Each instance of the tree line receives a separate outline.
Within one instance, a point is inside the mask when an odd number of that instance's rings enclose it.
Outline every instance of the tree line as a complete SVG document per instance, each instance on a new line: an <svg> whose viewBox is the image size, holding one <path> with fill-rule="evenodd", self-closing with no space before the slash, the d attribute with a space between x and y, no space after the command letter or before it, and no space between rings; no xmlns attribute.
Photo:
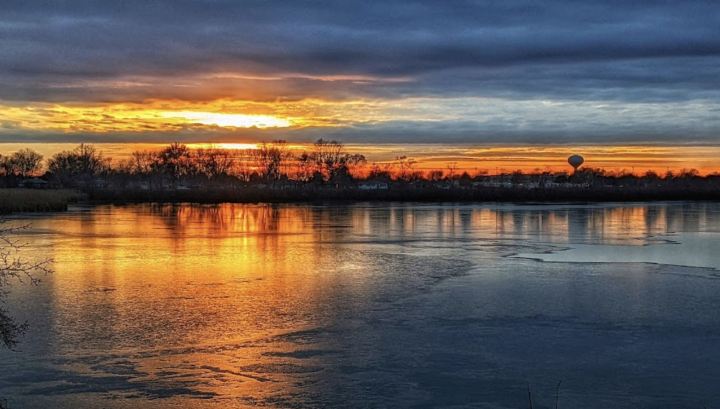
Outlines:
<svg viewBox="0 0 720 409"><path fill-rule="evenodd" d="M187 178L215 179L233 177L243 180L261 179L269 181L285 179L307 180L318 178L326 181L350 176L353 168L367 163L365 155L348 153L342 143L332 140L319 139L312 146L310 151L304 151L298 154L292 151L286 141L280 140L258 145L257 149L235 150L214 148L192 149L183 144L175 143L156 151L133 151L129 158L114 163L91 145L81 144L75 149L57 153L44 162L42 155L29 149L22 149L8 156L0 156L0 175L21 178L40 176L56 179L65 185L91 178L114 175L159 176L175 181Z"/></svg>
<svg viewBox="0 0 720 409"><path fill-rule="evenodd" d="M342 143L334 140L319 139L305 150L295 150L284 140L258 144L256 149L239 150L212 148L192 149L185 144L173 143L161 149L132 152L127 159L114 162L91 145L81 144L74 149L57 153L46 160L38 153L29 149L22 149L10 155L0 157L0 176L4 176L5 186L13 186L28 178L35 176L62 187L86 187L106 183L123 187L139 183L151 188L176 187L183 184L210 185L239 183L275 185L285 183L346 186L361 180L379 180L389 183L437 184L452 183L456 188L481 183L541 187L559 183L626 185L717 179L717 174L702 178L695 169L676 173L669 172L663 175L650 171L641 176L626 172L611 173L598 169L586 168L572 175L564 172L539 172L528 174L517 171L495 176L479 170L472 176L466 171L460 172L451 162L445 170L423 171L416 169L416 160L405 156L399 156L389 163L369 165L365 155L348 152Z"/></svg>

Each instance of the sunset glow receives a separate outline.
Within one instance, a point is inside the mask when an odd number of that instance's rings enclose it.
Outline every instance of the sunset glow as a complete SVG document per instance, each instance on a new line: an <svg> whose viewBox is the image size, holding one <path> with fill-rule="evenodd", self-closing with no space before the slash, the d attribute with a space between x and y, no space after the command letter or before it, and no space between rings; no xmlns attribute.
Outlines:
<svg viewBox="0 0 720 409"><path fill-rule="evenodd" d="M704 175L720 172L717 160L720 155L720 146L665 146L649 145L645 146L629 145L608 146L596 145L523 147L498 145L494 146L413 144L409 146L396 144L347 144L347 152L364 154L368 159L366 169L373 165L392 167L398 156L406 156L415 160L414 169L423 172L438 170L448 172L451 167L458 172L492 174L513 172L517 170L528 173L549 171L558 172L571 170L566 161L569 155L580 152L585 156L587 167L598 168L611 172L624 172L642 174L650 170L663 174L668 171L677 172L694 168ZM129 158L133 151L159 151L168 143L134 143L93 143L97 148L116 163ZM57 152L74 149L76 143L4 143L4 152L13 152L29 147L49 158ZM203 149L214 148L234 150L256 149L259 143L250 138L242 138L247 142L191 142L187 144L191 149ZM312 143L289 143L288 148L292 153L312 150Z"/></svg>
<svg viewBox="0 0 720 409"><path fill-rule="evenodd" d="M42 149L47 156L57 152L48 151L47 147L67 139L76 140L82 134L85 141L106 146L111 141L128 142L127 146L106 147L121 157L144 143L160 144L178 140L197 145L250 148L261 142L282 139L288 140L299 149L319 137L339 138L355 151L368 154L369 161L384 163L390 162L397 156L412 156L421 169L454 167L470 170L481 170L493 173L518 169L525 171L564 169L567 153L583 152L589 159L588 165L605 169L641 172L652 169L659 172L695 168L706 174L720 170L716 161L720 149L710 142L699 142L697 146L656 142L651 144L597 143L572 143L566 149L548 139L539 145L513 141L513 137L506 137L507 142L479 143L465 137L453 137L450 144L429 137L422 130L411 143L394 143L392 138L380 138L373 135L379 127L400 127L389 132L407 132L399 123L421 123L425 126L441 126L448 121L460 121L464 118L473 118L482 133L494 120L494 110L501 106L503 110L525 110L520 115L528 121L542 121L544 117L573 119L573 110L599 110L594 122L615 120L624 116L632 120L632 110L655 117L659 121L674 121L676 117L667 117L659 106L640 104L625 107L625 112L616 112L582 103L551 104L538 102L516 103L510 107L500 100L477 98L447 99L421 98L408 98L393 101L360 99L336 102L317 99L272 102L223 99L206 102L194 102L171 100L151 100L140 103L60 104L0 105L0 137L5 138L5 150L10 151L23 144L22 140L34 143L46 141Z"/></svg>
<svg viewBox="0 0 720 409"><path fill-rule="evenodd" d="M249 128L253 127L260 128L282 128L292 126L289 120L266 115L229 114L223 113L199 112L188 111L172 112L162 113L162 118L186 120L187 122L205 125L213 125L223 127Z"/></svg>
<svg viewBox="0 0 720 409"><path fill-rule="evenodd" d="M45 10L46 17L20 10L17 18L8 17L3 38L15 39L0 50L0 144L85 142L99 144L126 143L133 145L171 143L253 145L280 139L302 147L322 137L365 149L372 161L386 162L399 155L413 156L420 167L501 170L564 169L564 155L569 151L587 154L590 166L625 170L697 168L706 173L720 170L720 164L705 155L720 146L719 92L712 79L717 77L717 57L704 52L715 47L702 19L713 12L695 12L666 5L650 11L626 10L599 22L590 9L577 10L575 35L568 36L553 19L532 20L519 7L508 16L489 6L499 25L467 21L462 13L446 13L438 6L375 11L367 9L327 13L326 7L289 5L263 6L257 15L237 15L231 5L221 4L207 24L193 18L205 11L153 10L123 20L123 31L112 25L105 34L87 32L95 21L117 21L113 11L69 5L67 10ZM59 44L57 32L77 34ZM577 147L557 153L559 146ZM656 27L667 27L660 36Z"/></svg>

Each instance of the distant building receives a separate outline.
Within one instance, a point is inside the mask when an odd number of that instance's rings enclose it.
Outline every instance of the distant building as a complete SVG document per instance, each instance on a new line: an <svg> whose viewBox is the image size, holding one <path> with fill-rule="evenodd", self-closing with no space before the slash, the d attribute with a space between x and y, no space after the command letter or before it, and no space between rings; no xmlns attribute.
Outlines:
<svg viewBox="0 0 720 409"><path fill-rule="evenodd" d="M49 183L45 180L38 178L31 178L29 179L25 179L19 182L18 187L22 188L39 189L44 189L49 188Z"/></svg>
<svg viewBox="0 0 720 409"><path fill-rule="evenodd" d="M387 190L389 187L388 183L384 182L374 181L363 181L358 184L358 189L363 190Z"/></svg>

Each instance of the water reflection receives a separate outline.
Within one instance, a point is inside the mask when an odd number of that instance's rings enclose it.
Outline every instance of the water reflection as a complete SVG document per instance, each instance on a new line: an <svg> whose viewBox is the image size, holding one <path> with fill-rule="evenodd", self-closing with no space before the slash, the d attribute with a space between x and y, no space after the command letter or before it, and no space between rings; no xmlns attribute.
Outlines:
<svg viewBox="0 0 720 409"><path fill-rule="evenodd" d="M33 324L21 353L1 353L0 395L10 396L21 407L123 407L121 398L139 399L144 407L177 407L257 405L284 406L392 406L491 403L521 406L528 379L550 389L559 373L574 397L586 407L598 407L588 396L609 396L615 407L623 407L622 391L611 379L625 379L638 395L664 402L660 355L645 356L627 349L626 342L646 342L644 329L690 322L697 327L684 328L687 339L702 331L705 342L714 339L718 319L696 311L715 311L714 281L699 286L693 281L679 282L661 266L616 267L611 265L549 264L505 257L522 252L544 252L570 245L654 245L657 236L673 232L720 232L720 205L708 203L669 203L665 204L523 206L359 204L350 206L268 205L227 204L214 206L172 205L99 206L32 218L32 230L24 237L39 254L52 256L55 273L38 289L17 288L9 306ZM701 382L690 386L677 383L676 402L717 396ZM640 379L636 368L609 375L625 359L639 359L654 380ZM550 358L559 353L576 359L539 362L533 352ZM720 375L717 369L697 368L695 379ZM580 356L582 348L595 356L593 363ZM664 305L657 293L669 296L673 303ZM668 349L677 340L668 338Z"/></svg>

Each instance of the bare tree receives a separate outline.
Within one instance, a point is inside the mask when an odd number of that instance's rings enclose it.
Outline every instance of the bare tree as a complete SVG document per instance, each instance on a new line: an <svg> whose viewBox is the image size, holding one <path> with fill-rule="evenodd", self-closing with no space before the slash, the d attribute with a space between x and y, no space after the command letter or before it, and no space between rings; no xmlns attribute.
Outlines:
<svg viewBox="0 0 720 409"><path fill-rule="evenodd" d="M1 155L0 153L0 175L5 176L11 174L11 168L10 164L9 157Z"/></svg>
<svg viewBox="0 0 720 409"><path fill-rule="evenodd" d="M246 182L249 181L252 173L255 161L255 149L245 149L240 151L236 154L235 163L233 169L231 170L232 174L236 176L239 179Z"/></svg>
<svg viewBox="0 0 720 409"><path fill-rule="evenodd" d="M35 151L25 148L27 149L22 149L16 152L6 159L6 173L25 178L31 176L38 171L39 171L42 163L43 156Z"/></svg>
<svg viewBox="0 0 720 409"><path fill-rule="evenodd" d="M299 180L306 181L310 180L314 171L312 155L306 152L302 152L297 158L297 162L298 170L296 175Z"/></svg>
<svg viewBox="0 0 720 409"><path fill-rule="evenodd" d="M288 160L292 158L292 154L290 152L286 141L282 140L277 140L270 143L262 143L253 153L258 169L262 175L271 180L277 180L281 178L283 169L286 165Z"/></svg>
<svg viewBox="0 0 720 409"><path fill-rule="evenodd" d="M447 164L447 178L450 179L454 179L456 172L458 168L457 162L451 162Z"/></svg>
<svg viewBox="0 0 720 409"><path fill-rule="evenodd" d="M11 237L19 231L27 228L29 226L9 227L4 226L4 220L0 220L0 347L13 348L17 343L18 338L25 330L28 324L16 322L3 307L5 297L8 293L10 284L14 282L26 282L34 285L38 284L40 280L39 276L50 272L49 267L49 260L45 259L38 261L29 261L20 257L20 250L26 246Z"/></svg>
<svg viewBox="0 0 720 409"><path fill-rule="evenodd" d="M179 180L181 177L191 175L195 173L197 169L190 150L186 145L178 143L173 143L159 152L157 156L156 167L160 172L169 176L175 181Z"/></svg>
<svg viewBox="0 0 720 409"><path fill-rule="evenodd" d="M130 174L147 175L152 172L153 168L154 161L156 160L154 152L144 151L133 151L128 162L128 170Z"/></svg>
<svg viewBox="0 0 720 409"><path fill-rule="evenodd" d="M382 166L376 163L373 163L367 176L370 179L385 179L389 181L392 175L392 167L393 169L392 163L385 164Z"/></svg>
<svg viewBox="0 0 720 409"><path fill-rule="evenodd" d="M348 175L350 167L366 163L366 159L363 155L357 154L350 154L345 152L343 143L333 140L328 141L321 138L314 142L312 155L318 171L322 173L327 179L335 179L336 177Z"/></svg>
<svg viewBox="0 0 720 409"><path fill-rule="evenodd" d="M403 155L404 156L399 156L395 158L397 164L398 170L398 178L402 180L411 180L413 173L413 169L416 163L417 162L413 159Z"/></svg>
<svg viewBox="0 0 720 409"><path fill-rule="evenodd" d="M92 145L81 144L72 151L63 151L53 156L48 163L48 170L65 183L73 184L79 181L87 182L92 178L101 174L109 169L109 160L103 157Z"/></svg>
<svg viewBox="0 0 720 409"><path fill-rule="evenodd" d="M444 176L444 172L441 170L431 170L428 174L428 179L435 182L440 181L442 180Z"/></svg>
<svg viewBox="0 0 720 409"><path fill-rule="evenodd" d="M209 178L214 178L225 175L228 175L235 165L235 161L233 156L230 151L222 149L211 148L209 149L200 149L194 152L195 161L199 171L205 174Z"/></svg>

